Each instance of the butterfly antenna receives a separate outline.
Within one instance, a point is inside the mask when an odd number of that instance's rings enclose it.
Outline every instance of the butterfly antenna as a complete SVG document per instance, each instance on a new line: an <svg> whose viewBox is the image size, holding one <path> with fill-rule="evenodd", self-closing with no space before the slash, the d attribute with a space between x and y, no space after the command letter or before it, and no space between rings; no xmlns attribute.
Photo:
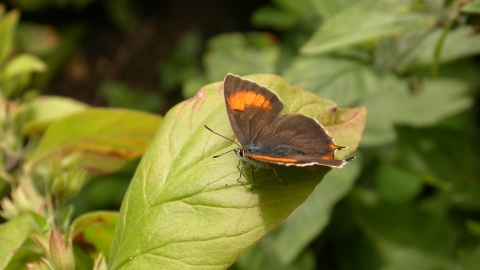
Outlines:
<svg viewBox="0 0 480 270"><path fill-rule="evenodd" d="M240 147L241 147L240 145L231 139L216 132L209 128L209 127L205 125L203 126L211 132L233 143L234 143ZM227 153L232 151L234 150L229 150L231 151L225 152Z"/></svg>

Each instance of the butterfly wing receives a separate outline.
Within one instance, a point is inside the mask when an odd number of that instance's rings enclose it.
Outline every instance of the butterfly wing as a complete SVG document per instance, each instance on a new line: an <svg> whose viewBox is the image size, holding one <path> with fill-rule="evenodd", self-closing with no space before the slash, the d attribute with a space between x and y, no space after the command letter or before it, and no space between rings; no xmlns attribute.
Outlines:
<svg viewBox="0 0 480 270"><path fill-rule="evenodd" d="M280 114L272 122L264 126L256 140L249 145L245 146L247 150L245 154L249 157L264 162L289 166L290 165L301 166L320 165L341 168L346 162L346 160L336 160L334 156L336 151L344 148L335 144L333 139L319 123L314 119L304 115L298 114Z"/></svg>
<svg viewBox="0 0 480 270"><path fill-rule="evenodd" d="M237 138L242 145L247 145L256 140L264 127L274 120L277 115L283 110L283 103L275 93L251 81L241 79L241 78L232 74L227 74L224 80L224 94L227 113L234 133Z"/></svg>

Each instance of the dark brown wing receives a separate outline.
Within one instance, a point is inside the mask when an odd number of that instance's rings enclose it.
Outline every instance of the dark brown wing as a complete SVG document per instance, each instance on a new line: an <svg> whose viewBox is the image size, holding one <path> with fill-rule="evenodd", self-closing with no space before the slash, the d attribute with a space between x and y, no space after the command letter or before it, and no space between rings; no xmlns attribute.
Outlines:
<svg viewBox="0 0 480 270"><path fill-rule="evenodd" d="M302 166L319 165L341 168L347 162L344 160L336 160L334 157L336 150L344 148L335 144L333 139L319 123L315 119L299 114L280 114L272 122L264 126L256 140L245 146L247 150L245 155L251 158L264 162L289 166L290 165Z"/></svg>
<svg viewBox="0 0 480 270"><path fill-rule="evenodd" d="M259 85L251 81L241 79L240 77L228 73L224 80L224 94L227 113L234 133L237 138L242 145L246 145L256 140L264 126L272 122L275 118L283 109L283 103L276 94L265 87Z"/></svg>

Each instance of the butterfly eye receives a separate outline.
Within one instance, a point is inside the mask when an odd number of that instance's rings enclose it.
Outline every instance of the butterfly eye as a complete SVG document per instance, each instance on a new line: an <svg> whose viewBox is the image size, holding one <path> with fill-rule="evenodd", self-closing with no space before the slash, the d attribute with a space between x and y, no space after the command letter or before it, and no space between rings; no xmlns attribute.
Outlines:
<svg viewBox="0 0 480 270"><path fill-rule="evenodd" d="M244 154L244 152L243 148L237 148L239 149L235 149L234 151L237 156L241 158L243 158Z"/></svg>

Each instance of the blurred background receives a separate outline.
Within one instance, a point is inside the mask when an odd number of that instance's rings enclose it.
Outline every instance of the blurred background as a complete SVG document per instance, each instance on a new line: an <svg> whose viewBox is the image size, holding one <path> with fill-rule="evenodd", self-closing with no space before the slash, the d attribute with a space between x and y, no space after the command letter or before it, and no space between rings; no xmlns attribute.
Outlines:
<svg viewBox="0 0 480 270"><path fill-rule="evenodd" d="M263 0L259 1L183 0L146 1L110 0L6 0L5 11L19 10L21 15L14 34L15 54L28 53L42 59L49 68L34 75L27 94L64 96L92 106L129 108L163 115L175 104L192 96L205 84L222 80L226 73L241 75L260 73L276 73L291 83L335 102L341 107L367 107L367 123L356 159L343 169L331 171L307 201L273 232L241 257L232 269L480 269L480 201L479 116L478 95L480 83L480 1L417 0L405 1ZM93 178L73 200L76 216L95 210L118 210L139 160L133 160L121 170Z"/></svg>

